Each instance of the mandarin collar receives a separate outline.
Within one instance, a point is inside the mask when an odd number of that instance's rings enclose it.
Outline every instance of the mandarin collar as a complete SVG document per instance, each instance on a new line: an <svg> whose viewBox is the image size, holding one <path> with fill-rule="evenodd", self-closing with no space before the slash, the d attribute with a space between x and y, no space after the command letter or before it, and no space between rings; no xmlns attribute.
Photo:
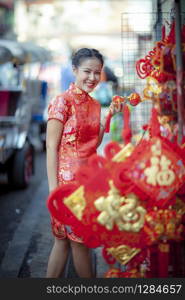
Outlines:
<svg viewBox="0 0 185 300"><path fill-rule="evenodd" d="M70 93L71 91L75 97L74 99L77 104L79 104L83 102L86 102L89 98L89 94L75 85L75 83L71 83L69 89Z"/></svg>

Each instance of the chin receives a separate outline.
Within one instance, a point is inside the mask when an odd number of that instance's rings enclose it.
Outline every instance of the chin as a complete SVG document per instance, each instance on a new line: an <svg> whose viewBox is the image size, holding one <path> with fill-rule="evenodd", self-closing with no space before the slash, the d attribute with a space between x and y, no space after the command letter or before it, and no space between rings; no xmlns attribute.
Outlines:
<svg viewBox="0 0 185 300"><path fill-rule="evenodd" d="M94 88L87 88L86 91L88 93L92 92Z"/></svg>
<svg viewBox="0 0 185 300"><path fill-rule="evenodd" d="M85 91L89 93L93 91L95 87L96 86L91 87L87 87L87 85L84 89Z"/></svg>

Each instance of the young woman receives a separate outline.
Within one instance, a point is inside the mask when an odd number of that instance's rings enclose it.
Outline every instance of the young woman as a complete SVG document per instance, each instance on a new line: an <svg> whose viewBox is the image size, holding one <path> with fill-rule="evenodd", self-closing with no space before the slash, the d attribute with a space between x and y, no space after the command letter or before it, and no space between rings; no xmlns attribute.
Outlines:
<svg viewBox="0 0 185 300"><path fill-rule="evenodd" d="M47 169L49 188L50 193L59 185L75 182L75 174L81 165L85 164L90 156L95 153L97 148L102 140L104 132L105 120L100 123L101 107L100 103L89 95L97 85L100 80L101 71L103 66L103 56L95 49L82 48L75 53L72 60L73 71L76 79L74 83L70 85L69 89L52 100L48 110L47 139ZM59 277L63 273L69 252L69 247L71 247L75 269L79 277L89 278L93 276L90 253L89 249L84 245L82 239L74 234L71 227L65 225L60 223L55 219L51 217L52 230L55 237L55 241L49 259L47 273L46 277L53 278ZM111 103L109 110L113 114L119 111L122 108L116 107Z"/></svg>

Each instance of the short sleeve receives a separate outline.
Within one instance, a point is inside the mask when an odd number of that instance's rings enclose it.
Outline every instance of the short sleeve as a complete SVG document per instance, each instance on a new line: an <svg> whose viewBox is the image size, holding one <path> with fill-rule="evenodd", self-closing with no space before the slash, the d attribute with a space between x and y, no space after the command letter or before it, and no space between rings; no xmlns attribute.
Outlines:
<svg viewBox="0 0 185 300"><path fill-rule="evenodd" d="M58 96L54 98L53 98L49 104L48 109L48 120L53 119L59 120L60 121L61 121L64 125L67 120L68 116L68 111L69 109L66 101L62 96Z"/></svg>

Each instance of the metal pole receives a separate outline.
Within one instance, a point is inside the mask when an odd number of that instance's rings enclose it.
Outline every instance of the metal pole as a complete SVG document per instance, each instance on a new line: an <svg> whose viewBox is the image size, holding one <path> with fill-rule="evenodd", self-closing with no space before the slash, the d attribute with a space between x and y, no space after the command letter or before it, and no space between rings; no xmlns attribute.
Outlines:
<svg viewBox="0 0 185 300"><path fill-rule="evenodd" d="M175 28L176 48L176 75L177 95L177 106L178 126L178 143L180 144L182 140L183 132L183 125L184 121L183 116L184 105L183 100L183 65L182 52L181 33L181 15L180 4L180 0L175 0Z"/></svg>

